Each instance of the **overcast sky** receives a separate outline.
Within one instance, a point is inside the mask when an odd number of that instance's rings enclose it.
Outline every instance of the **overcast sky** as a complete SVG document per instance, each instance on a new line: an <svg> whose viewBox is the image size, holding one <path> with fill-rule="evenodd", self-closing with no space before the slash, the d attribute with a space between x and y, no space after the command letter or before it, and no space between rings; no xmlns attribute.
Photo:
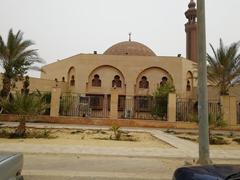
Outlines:
<svg viewBox="0 0 240 180"><path fill-rule="evenodd" d="M101 54L112 45L118 42L128 40L128 33L132 31L132 40L140 42L148 46L159 56L174 56L181 53L185 58L185 36L184 25L187 21L185 17L184 13L190 0L0 0L1 9L0 12L0 33L5 39L9 30L12 27L14 31L21 30L24 32L24 38L33 40L36 44L33 48L37 48L41 57L45 60L47 64L79 53L91 53L95 50ZM240 40L240 14L239 10L240 4L240 0L206 0L206 12L207 44L211 43L216 47L221 37L226 45ZM31 73L29 74L38 77L39 73Z"/></svg>

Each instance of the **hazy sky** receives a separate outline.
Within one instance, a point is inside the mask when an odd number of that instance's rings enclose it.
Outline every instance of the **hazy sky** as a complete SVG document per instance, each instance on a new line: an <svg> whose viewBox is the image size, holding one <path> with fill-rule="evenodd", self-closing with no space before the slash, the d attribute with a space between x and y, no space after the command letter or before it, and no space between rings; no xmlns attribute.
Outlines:
<svg viewBox="0 0 240 180"><path fill-rule="evenodd" d="M187 21L185 17L184 13L190 0L0 0L1 9L0 12L0 34L6 38L9 29L13 28L14 31L21 30L24 32L24 38L33 40L36 44L33 48L37 48L41 57L45 60L47 64L79 53L91 53L95 50L102 53L112 45L118 42L128 40L128 33L132 31L132 40L140 42L148 46L159 56L174 56L180 53L185 57L185 36L184 25ZM206 0L206 12L207 44L211 43L217 47L220 36L226 44L240 40L240 14L239 10L240 4L240 0ZM38 73L30 73L31 75L38 76Z"/></svg>

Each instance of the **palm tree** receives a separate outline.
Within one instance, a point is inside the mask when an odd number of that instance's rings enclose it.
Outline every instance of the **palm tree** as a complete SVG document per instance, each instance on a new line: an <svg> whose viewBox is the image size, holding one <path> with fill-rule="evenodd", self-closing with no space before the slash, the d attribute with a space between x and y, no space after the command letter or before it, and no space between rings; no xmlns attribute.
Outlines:
<svg viewBox="0 0 240 180"><path fill-rule="evenodd" d="M21 122L15 131L14 136L17 137L24 137L25 135L26 127L25 125L27 120L28 120L33 117L38 115L44 113L45 111L49 106L45 101L42 96L37 93L33 93L28 95L20 93L21 92L15 92L17 93L12 96L12 98L5 98L0 101L1 108L2 106L4 110L4 111L8 113L15 114L18 116L18 120Z"/></svg>
<svg viewBox="0 0 240 180"><path fill-rule="evenodd" d="M36 49L27 49L31 46L35 44L32 41L28 40L23 41L23 33L19 30L15 35L12 30L11 28L8 35L7 43L4 42L2 36L0 36L0 62L4 70L2 83L3 81L3 87L1 91L1 96L6 98L9 94L14 81L16 81L20 79L26 74L28 69L39 70L41 69L35 66L31 66L35 63L42 63L43 61L38 55Z"/></svg>
<svg viewBox="0 0 240 180"><path fill-rule="evenodd" d="M234 43L229 46L224 46L223 42L220 38L220 46L216 51L210 43L210 45L214 55L213 57L208 54L207 55L207 60L209 64L208 67L208 77L209 81L215 84L219 87L220 93L220 95L228 95L229 93L229 88L239 83L240 81L240 54L238 54L238 50L240 43L240 42Z"/></svg>

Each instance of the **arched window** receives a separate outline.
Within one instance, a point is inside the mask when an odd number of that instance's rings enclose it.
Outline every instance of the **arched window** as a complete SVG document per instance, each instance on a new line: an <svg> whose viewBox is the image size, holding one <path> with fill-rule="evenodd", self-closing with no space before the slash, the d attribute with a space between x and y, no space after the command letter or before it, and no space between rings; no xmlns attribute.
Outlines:
<svg viewBox="0 0 240 180"><path fill-rule="evenodd" d="M188 79L186 89L187 91L191 91L191 85L189 80Z"/></svg>
<svg viewBox="0 0 240 180"><path fill-rule="evenodd" d="M70 86L74 86L75 80L75 69L76 68L72 67L68 70L67 78L67 82L68 82Z"/></svg>
<svg viewBox="0 0 240 180"><path fill-rule="evenodd" d="M59 79L55 78L56 88L58 85L58 80Z"/></svg>
<svg viewBox="0 0 240 180"><path fill-rule="evenodd" d="M116 76L115 74L114 79L112 82L112 87L121 87L122 83L119 76L117 74Z"/></svg>
<svg viewBox="0 0 240 180"><path fill-rule="evenodd" d="M62 82L65 82L65 77L62 77Z"/></svg>
<svg viewBox="0 0 240 180"><path fill-rule="evenodd" d="M163 86L167 83L168 79L166 76L164 76L161 81L160 84L160 86Z"/></svg>
<svg viewBox="0 0 240 180"><path fill-rule="evenodd" d="M139 82L139 88L143 88L148 89L149 87L149 81L148 83L147 78L148 77L144 76L140 79L142 80Z"/></svg>
<svg viewBox="0 0 240 180"><path fill-rule="evenodd" d="M187 73L186 86L186 91L192 91L193 85L193 76L192 72L188 71Z"/></svg>
<svg viewBox="0 0 240 180"><path fill-rule="evenodd" d="M70 86L75 86L75 78L73 74L71 77L70 84Z"/></svg>
<svg viewBox="0 0 240 180"><path fill-rule="evenodd" d="M95 74L93 79L92 80L92 86L99 87L101 87L101 81L98 74Z"/></svg>

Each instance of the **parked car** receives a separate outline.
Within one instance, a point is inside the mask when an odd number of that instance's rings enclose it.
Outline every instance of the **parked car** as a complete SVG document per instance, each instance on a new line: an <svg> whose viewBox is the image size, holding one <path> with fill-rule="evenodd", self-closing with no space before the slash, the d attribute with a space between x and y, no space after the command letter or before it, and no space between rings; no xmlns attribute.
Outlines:
<svg viewBox="0 0 240 180"><path fill-rule="evenodd" d="M21 176L21 173L23 165L23 154L21 153L14 153L4 152L0 152L0 180L23 180L23 176Z"/></svg>
<svg viewBox="0 0 240 180"><path fill-rule="evenodd" d="M203 166L197 166L183 167L176 169L173 176L173 180L240 180L240 165L207 165Z"/></svg>

